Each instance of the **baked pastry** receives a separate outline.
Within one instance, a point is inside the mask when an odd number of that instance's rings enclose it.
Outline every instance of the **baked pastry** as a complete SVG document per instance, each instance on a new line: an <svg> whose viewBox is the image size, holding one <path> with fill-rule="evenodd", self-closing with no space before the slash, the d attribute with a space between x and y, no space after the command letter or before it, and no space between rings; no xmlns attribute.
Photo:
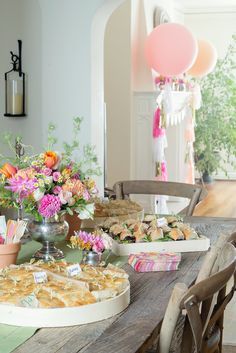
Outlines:
<svg viewBox="0 0 236 353"><path fill-rule="evenodd" d="M82 271L73 277L74 280L84 283L91 292L100 301L106 294L106 298L112 297L113 297L114 293L119 294L125 288L129 285L127 273L123 270L113 265L109 264L106 268L100 267L95 267L88 265L81 265ZM63 277L68 277L67 266L68 265L64 262L55 263L51 263L43 264L44 268L46 267L48 271L65 276ZM108 292L101 293L101 298L98 293L94 293L94 291L102 291L109 288L113 290L112 292L106 291ZM122 279L120 281L116 279Z"/></svg>
<svg viewBox="0 0 236 353"><path fill-rule="evenodd" d="M153 221L156 221L156 216L154 215L146 215L144 218L144 222L149 223Z"/></svg>
<svg viewBox="0 0 236 353"><path fill-rule="evenodd" d="M159 239L163 238L163 230L161 228L157 228L153 230L151 230L151 232L149 234L152 241L155 241Z"/></svg>
<svg viewBox="0 0 236 353"><path fill-rule="evenodd" d="M196 231L193 229L187 226L185 227L184 228L183 226L182 231L184 235L184 238L187 240L194 239L198 239L199 237Z"/></svg>
<svg viewBox="0 0 236 353"><path fill-rule="evenodd" d="M121 233L120 234L120 240L124 240L131 237L132 238L136 237L133 235L135 234L133 234L127 229L123 229Z"/></svg>
<svg viewBox="0 0 236 353"><path fill-rule="evenodd" d="M182 240L184 239L184 235L181 230L177 228L173 228L168 234L170 238L172 238L174 240Z"/></svg>
<svg viewBox="0 0 236 353"><path fill-rule="evenodd" d="M130 200L115 200L103 201L95 200L95 217L112 217L117 216L128 215L134 213L140 212L142 211L142 207L138 204L137 203Z"/></svg>
<svg viewBox="0 0 236 353"><path fill-rule="evenodd" d="M41 308L68 307L87 305L113 297L119 294L129 286L128 276L123 270L111 265L106 268L81 265L81 272L71 278L69 275L68 268L71 264L64 262L56 262L46 263L36 262L38 263L9 267L0 271L0 304L23 306L37 307ZM39 278L43 278L42 282Z"/></svg>
<svg viewBox="0 0 236 353"><path fill-rule="evenodd" d="M181 240L198 239L199 237L196 231L187 224L183 223L183 222L179 216L170 216L158 218L154 215L146 215L143 222L133 219L128 219L122 222L117 223L112 225L108 230L109 235L119 242L122 243L143 242L148 242L162 240L168 241L172 239L173 240Z"/></svg>
<svg viewBox="0 0 236 353"><path fill-rule="evenodd" d="M141 231L143 230L137 230L137 231L133 233L133 234L135 238L136 243L141 242L145 239L143 238L146 238L146 234L143 232Z"/></svg>

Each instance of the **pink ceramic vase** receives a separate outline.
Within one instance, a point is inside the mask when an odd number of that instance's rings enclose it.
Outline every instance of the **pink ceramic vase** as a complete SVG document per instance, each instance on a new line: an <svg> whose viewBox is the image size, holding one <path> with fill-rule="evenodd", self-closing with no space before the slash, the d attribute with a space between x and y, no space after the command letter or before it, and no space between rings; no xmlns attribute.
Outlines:
<svg viewBox="0 0 236 353"><path fill-rule="evenodd" d="M0 268L3 268L8 266L11 264L16 264L17 257L21 247L21 243L19 241L18 243L4 244L0 245Z"/></svg>

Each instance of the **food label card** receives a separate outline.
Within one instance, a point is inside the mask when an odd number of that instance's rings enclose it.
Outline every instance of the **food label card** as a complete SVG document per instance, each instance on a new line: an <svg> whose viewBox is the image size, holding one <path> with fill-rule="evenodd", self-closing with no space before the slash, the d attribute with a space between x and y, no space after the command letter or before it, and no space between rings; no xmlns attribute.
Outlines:
<svg viewBox="0 0 236 353"><path fill-rule="evenodd" d="M71 265L67 267L67 271L68 275L72 277L77 275L78 274L82 271L80 265L78 264L74 264L72 265Z"/></svg>
<svg viewBox="0 0 236 353"><path fill-rule="evenodd" d="M0 233L1 235L5 240L6 236L6 227L7 229L6 225L6 221L5 216L0 216Z"/></svg>
<svg viewBox="0 0 236 353"><path fill-rule="evenodd" d="M37 308L39 305L38 299L36 297L34 293L31 293L31 294L20 300L20 304L24 307Z"/></svg>
<svg viewBox="0 0 236 353"><path fill-rule="evenodd" d="M167 219L163 217L162 218L158 218L156 221L157 223L157 227L160 227L168 224Z"/></svg>
<svg viewBox="0 0 236 353"><path fill-rule="evenodd" d="M42 283L47 282L47 273L43 271L39 271L41 272L33 272L34 279L35 283Z"/></svg>

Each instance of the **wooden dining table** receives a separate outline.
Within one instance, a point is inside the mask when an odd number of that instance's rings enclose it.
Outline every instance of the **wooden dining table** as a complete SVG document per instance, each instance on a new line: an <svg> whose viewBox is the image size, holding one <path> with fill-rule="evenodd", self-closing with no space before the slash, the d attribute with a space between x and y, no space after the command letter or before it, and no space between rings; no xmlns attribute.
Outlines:
<svg viewBox="0 0 236 353"><path fill-rule="evenodd" d="M145 352L149 346L151 346L158 334L165 311L174 285L178 282L183 282L189 286L193 282L196 277L202 262L205 252L194 252L182 253L182 259L178 271L160 272L136 273L131 266L125 264L123 268L128 272L131 288L131 302L127 309L113 317L102 321L84 325L59 328L41 328L29 339L15 350L14 353L74 353L78 352L82 353L130 353ZM212 245L220 235L224 233L232 233L236 226L236 218L185 217L185 222L189 223L199 232L210 238Z"/></svg>

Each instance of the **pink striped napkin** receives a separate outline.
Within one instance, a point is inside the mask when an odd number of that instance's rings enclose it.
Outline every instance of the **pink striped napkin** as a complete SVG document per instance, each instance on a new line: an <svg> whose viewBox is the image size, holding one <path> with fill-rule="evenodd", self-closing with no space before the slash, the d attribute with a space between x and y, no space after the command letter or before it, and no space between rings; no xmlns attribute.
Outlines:
<svg viewBox="0 0 236 353"><path fill-rule="evenodd" d="M142 252L144 253L134 254L130 254L128 259L128 263L133 267L135 271L140 272L164 271L168 271L177 270L181 259L181 253L166 253L150 252L146 253Z"/></svg>

